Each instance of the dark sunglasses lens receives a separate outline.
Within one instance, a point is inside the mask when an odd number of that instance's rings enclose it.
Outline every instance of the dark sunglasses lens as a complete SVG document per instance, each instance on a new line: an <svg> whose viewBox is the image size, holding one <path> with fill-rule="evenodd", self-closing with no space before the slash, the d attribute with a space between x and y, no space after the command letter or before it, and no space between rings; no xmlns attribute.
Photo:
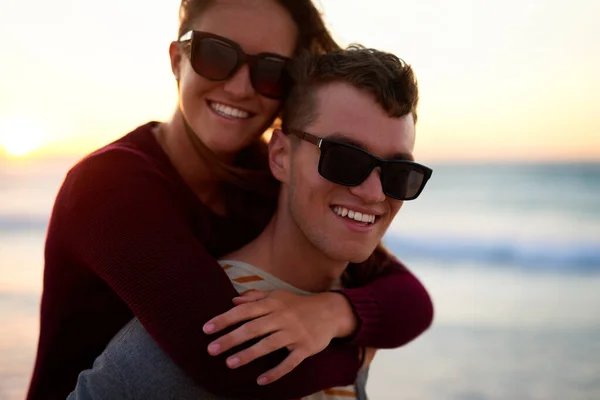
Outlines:
<svg viewBox="0 0 600 400"><path fill-rule="evenodd" d="M252 67L252 82L256 91L267 97L275 98L279 98L283 97L285 89L288 84L286 69L286 61L283 59L275 57L266 56L258 58Z"/></svg>
<svg viewBox="0 0 600 400"><path fill-rule="evenodd" d="M200 75L206 78L216 80L223 80L229 77L237 65L238 59L238 55L235 49L228 44L212 38L201 38L195 46L192 62L195 71Z"/></svg>
<svg viewBox="0 0 600 400"><path fill-rule="evenodd" d="M372 165L371 158L365 153L355 148L333 143L326 143L327 147L323 148L321 157L320 172L323 177L335 183L350 186L354 186L358 185L368 176L372 169Z"/></svg>
<svg viewBox="0 0 600 400"><path fill-rule="evenodd" d="M409 164L397 163L393 163L385 165L382 175L382 184L384 191L391 197L401 200L411 200L418 194L423 184L425 177L424 171L417 166Z"/></svg>

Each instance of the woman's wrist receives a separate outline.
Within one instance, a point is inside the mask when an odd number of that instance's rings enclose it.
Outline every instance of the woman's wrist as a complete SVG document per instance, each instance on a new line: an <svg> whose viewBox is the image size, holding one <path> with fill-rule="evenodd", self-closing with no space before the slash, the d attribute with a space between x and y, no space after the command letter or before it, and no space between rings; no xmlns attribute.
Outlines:
<svg viewBox="0 0 600 400"><path fill-rule="evenodd" d="M325 299L324 309L329 315L330 320L334 322L335 326L335 338L347 338L353 335L358 328L359 324L358 318L354 312L351 305L345 296L338 292L327 292L320 295Z"/></svg>

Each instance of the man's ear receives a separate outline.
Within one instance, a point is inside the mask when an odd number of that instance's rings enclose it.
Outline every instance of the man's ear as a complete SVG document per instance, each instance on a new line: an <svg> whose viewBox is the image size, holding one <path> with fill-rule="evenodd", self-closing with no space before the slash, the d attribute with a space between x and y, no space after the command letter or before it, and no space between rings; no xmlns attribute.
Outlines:
<svg viewBox="0 0 600 400"><path fill-rule="evenodd" d="M292 145L288 136L283 133L280 129L275 129L271 137L268 148L269 150L269 164L272 174L280 183L288 183L291 160Z"/></svg>
<svg viewBox="0 0 600 400"><path fill-rule="evenodd" d="M181 66L183 58L183 52L181 46L179 42L174 41L170 43L169 49L169 53L171 65L172 72L177 82L179 82L181 73Z"/></svg>

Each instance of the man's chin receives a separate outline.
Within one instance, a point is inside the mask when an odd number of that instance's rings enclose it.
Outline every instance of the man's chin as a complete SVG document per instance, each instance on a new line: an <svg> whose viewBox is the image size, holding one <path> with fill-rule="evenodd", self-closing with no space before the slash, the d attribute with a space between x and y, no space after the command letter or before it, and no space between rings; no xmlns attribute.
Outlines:
<svg viewBox="0 0 600 400"><path fill-rule="evenodd" d="M320 250L332 260L336 260L351 263L361 263L367 260L375 250L378 242L372 245L364 243L365 241L360 242L358 241L341 241L339 242L330 242L321 246L318 246Z"/></svg>
<svg viewBox="0 0 600 400"><path fill-rule="evenodd" d="M353 251L348 253L344 259L348 261L350 263L358 264L363 262L367 260L371 255L375 249L376 248L369 248L367 249L356 249Z"/></svg>

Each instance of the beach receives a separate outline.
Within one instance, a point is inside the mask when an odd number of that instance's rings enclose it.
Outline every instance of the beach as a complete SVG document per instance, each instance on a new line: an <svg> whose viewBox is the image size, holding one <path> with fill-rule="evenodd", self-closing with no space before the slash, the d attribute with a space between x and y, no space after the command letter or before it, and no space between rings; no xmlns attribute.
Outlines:
<svg viewBox="0 0 600 400"><path fill-rule="evenodd" d="M592 400L600 398L600 200L600 164L533 164L471 165L441 164L434 167L434 176L420 199L404 206L386 237L386 244L426 284L435 304L435 319L431 328L420 337L400 349L379 351L370 370L368 390L371 399L538 400ZM43 247L46 226L54 195L73 159L0 164L0 337L0 399L12 400L24 397L33 364L38 333L38 320L43 271Z"/></svg>

